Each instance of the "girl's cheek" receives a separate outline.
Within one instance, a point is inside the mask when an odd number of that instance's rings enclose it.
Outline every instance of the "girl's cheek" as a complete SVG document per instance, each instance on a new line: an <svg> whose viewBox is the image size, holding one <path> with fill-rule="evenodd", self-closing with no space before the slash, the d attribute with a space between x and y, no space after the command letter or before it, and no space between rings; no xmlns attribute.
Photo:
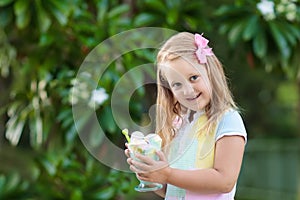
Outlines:
<svg viewBox="0 0 300 200"><path fill-rule="evenodd" d="M183 89L175 89L177 90L172 90L172 92L176 98L180 97L183 93L182 90Z"/></svg>
<svg viewBox="0 0 300 200"><path fill-rule="evenodd" d="M173 93L175 98L175 99L179 100L180 98L180 94L176 93Z"/></svg>

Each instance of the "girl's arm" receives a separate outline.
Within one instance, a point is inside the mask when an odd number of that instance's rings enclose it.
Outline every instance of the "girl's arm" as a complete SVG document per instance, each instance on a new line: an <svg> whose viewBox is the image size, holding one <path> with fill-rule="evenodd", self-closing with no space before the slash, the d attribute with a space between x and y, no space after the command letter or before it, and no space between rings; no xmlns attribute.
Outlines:
<svg viewBox="0 0 300 200"><path fill-rule="evenodd" d="M139 155L139 159L143 161L144 163L134 161L130 160L129 163L131 164L130 168L134 171L138 172L138 178L145 181L159 182L164 184L168 183L184 189L196 192L209 193L223 193L230 192L236 183L241 167L245 142L243 137L239 136L225 136L218 140L216 144L215 154L214 167L209 169L189 170L182 170L169 167L161 167L166 164L165 161L158 161L151 160L145 156ZM159 156L164 160L164 156L160 155ZM150 171L154 169L159 169L155 171Z"/></svg>
<svg viewBox="0 0 300 200"><path fill-rule="evenodd" d="M214 167L210 169L206 169L196 170L192 171L188 170L170 169L168 178L166 181L171 184L186 189L193 191L200 192L214 193L219 192L223 193L230 192L234 186L237 180L240 170L243 156L244 148L245 143L243 138L239 136L226 136L217 141L215 154Z"/></svg>

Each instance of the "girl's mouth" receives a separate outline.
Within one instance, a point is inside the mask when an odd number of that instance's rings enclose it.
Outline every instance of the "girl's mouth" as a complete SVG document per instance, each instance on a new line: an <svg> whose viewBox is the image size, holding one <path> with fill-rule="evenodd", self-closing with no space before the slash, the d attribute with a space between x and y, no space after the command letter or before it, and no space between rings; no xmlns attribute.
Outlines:
<svg viewBox="0 0 300 200"><path fill-rule="evenodd" d="M199 93L198 95L192 98L185 98L189 101L192 101L198 98L198 96L199 98L202 93Z"/></svg>

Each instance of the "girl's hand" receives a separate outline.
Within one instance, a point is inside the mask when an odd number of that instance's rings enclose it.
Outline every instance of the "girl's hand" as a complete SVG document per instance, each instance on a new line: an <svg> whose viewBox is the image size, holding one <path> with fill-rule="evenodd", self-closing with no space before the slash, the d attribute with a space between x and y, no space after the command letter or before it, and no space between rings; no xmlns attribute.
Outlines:
<svg viewBox="0 0 300 200"><path fill-rule="evenodd" d="M125 148L124 152L125 154L129 159L130 157L130 150L128 148L128 143L125 143L126 150Z"/></svg>
<svg viewBox="0 0 300 200"><path fill-rule="evenodd" d="M130 168L133 172L137 173L137 178L144 181L155 182L159 183L166 184L169 176L171 172L171 169L163 152L161 151L157 151L156 153L160 159L157 161L151 158L141 154L135 154L135 157L140 160L138 161L133 159L129 157L127 160L130 166Z"/></svg>

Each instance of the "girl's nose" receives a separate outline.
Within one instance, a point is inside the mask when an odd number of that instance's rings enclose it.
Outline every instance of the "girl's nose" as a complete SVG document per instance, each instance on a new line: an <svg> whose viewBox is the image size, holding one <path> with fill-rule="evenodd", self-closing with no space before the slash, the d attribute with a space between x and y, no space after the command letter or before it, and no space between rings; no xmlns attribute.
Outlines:
<svg viewBox="0 0 300 200"><path fill-rule="evenodd" d="M183 90L184 95L188 95L193 94L194 90L191 84L189 83L188 83L184 85Z"/></svg>

